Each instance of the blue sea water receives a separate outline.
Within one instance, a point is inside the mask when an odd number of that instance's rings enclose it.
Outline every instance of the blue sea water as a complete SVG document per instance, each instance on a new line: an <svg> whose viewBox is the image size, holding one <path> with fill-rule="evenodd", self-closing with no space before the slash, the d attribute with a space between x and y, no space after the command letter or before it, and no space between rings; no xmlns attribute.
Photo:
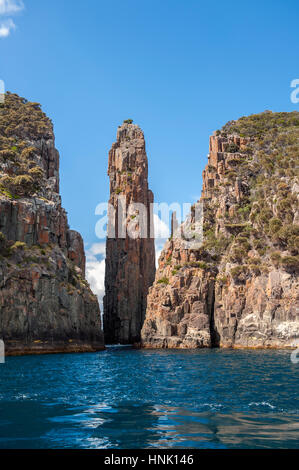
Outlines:
<svg viewBox="0 0 299 470"><path fill-rule="evenodd" d="M106 351L97 353L15 357L8 357L5 364L0 364L0 448L14 449L61 448L99 448L103 449L176 448L223 449L244 448L298 448L299 428L298 380L299 364L292 364L289 351L255 351L211 350L182 351L160 350L152 351L136 350L126 347L109 347Z"/></svg>

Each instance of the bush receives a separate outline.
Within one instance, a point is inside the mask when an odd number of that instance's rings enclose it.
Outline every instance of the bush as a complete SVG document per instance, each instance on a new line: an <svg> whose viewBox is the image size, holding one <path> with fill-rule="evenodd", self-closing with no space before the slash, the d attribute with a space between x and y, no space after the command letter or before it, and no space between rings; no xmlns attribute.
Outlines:
<svg viewBox="0 0 299 470"><path fill-rule="evenodd" d="M33 180L37 182L43 178L44 176L44 171L41 167L37 166L35 166L29 170L29 174L33 179Z"/></svg>
<svg viewBox="0 0 299 470"><path fill-rule="evenodd" d="M9 160L14 161L16 157L16 152L9 149L5 149L0 151L0 160L4 160L5 161Z"/></svg>
<svg viewBox="0 0 299 470"><path fill-rule="evenodd" d="M30 195L34 192L35 188L34 185L34 181L32 177L28 175L20 175L13 178L13 188L12 188L16 194L21 195Z"/></svg>
<svg viewBox="0 0 299 470"><path fill-rule="evenodd" d="M236 237L235 242L236 244L242 247L242 249L246 250L247 252L251 249L251 245L247 237L244 236L242 232L241 234L240 234Z"/></svg>
<svg viewBox="0 0 299 470"><path fill-rule="evenodd" d="M274 130L289 129L298 126L299 113L296 111L290 113L286 112L280 113L275 113L268 111L262 113L243 117L236 121L229 121L222 129L222 134L237 134L246 137L254 137L263 136Z"/></svg>
<svg viewBox="0 0 299 470"><path fill-rule="evenodd" d="M132 124L133 122L133 120L131 119L126 119L128 120L124 120L124 123L128 124Z"/></svg>
<svg viewBox="0 0 299 470"><path fill-rule="evenodd" d="M265 208L261 210L257 218L258 222L262 225L268 223L269 219L273 218L273 214L271 210L269 208Z"/></svg>
<svg viewBox="0 0 299 470"><path fill-rule="evenodd" d="M233 262L241 262L245 260L243 259L247 259L247 255L248 251L247 249L242 247L243 246L233 246L231 250L230 256L230 260Z"/></svg>
<svg viewBox="0 0 299 470"><path fill-rule="evenodd" d="M281 259L281 263L284 268L289 271L294 272L298 272L299 270L299 257L291 256L286 256Z"/></svg>
<svg viewBox="0 0 299 470"><path fill-rule="evenodd" d="M50 139L53 135L53 128L51 120L43 113L38 103L33 103L27 102L22 98L15 94L8 93L5 96L5 101L3 106L0 110L0 126L3 130L2 136L7 139L11 138L36 140L36 139L41 138Z"/></svg>
<svg viewBox="0 0 299 470"><path fill-rule="evenodd" d="M162 278L156 282L159 284L161 284L168 285L169 283L169 279L165 277Z"/></svg>
<svg viewBox="0 0 299 470"><path fill-rule="evenodd" d="M277 240L285 247L290 251L292 255L297 255L299 250L299 226L297 225L292 224L289 224L285 225L279 230L275 236L276 241Z"/></svg>
<svg viewBox="0 0 299 470"><path fill-rule="evenodd" d="M261 259L258 257L254 257L250 258L251 265L252 264L257 265L261 263Z"/></svg>
<svg viewBox="0 0 299 470"><path fill-rule="evenodd" d="M241 224L235 223L237 224L225 224L225 228L231 233L235 234L239 234L241 232L245 229L247 225L245 224Z"/></svg>
<svg viewBox="0 0 299 470"><path fill-rule="evenodd" d="M270 254L270 258L273 263L275 267L278 267L281 261L281 256L280 252L276 251L277 252L274 252Z"/></svg>
<svg viewBox="0 0 299 470"><path fill-rule="evenodd" d="M42 151L34 146L29 142L41 139L47 140L53 136L53 127L51 122L41 110L39 103L31 103L21 98L14 94L8 93L5 96L5 102L0 111L0 160L4 161L8 163L2 170L7 174L0 179L0 188L3 195L11 199L16 199L18 196L23 197L31 196L41 188L41 181L44 177L44 173L42 169L39 165L39 159Z"/></svg>
<svg viewBox="0 0 299 470"><path fill-rule="evenodd" d="M12 187L13 183L13 178L10 176L6 175L1 178L0 179L0 185L3 189L4 188L10 189Z"/></svg>
<svg viewBox="0 0 299 470"><path fill-rule="evenodd" d="M33 168L29 169L27 174L23 174L15 176L4 175L0 180L0 187L12 193L12 195L25 196L30 196L34 194L40 187L41 180L44 176L44 171L38 165Z"/></svg>
<svg viewBox="0 0 299 470"><path fill-rule="evenodd" d="M239 146L234 143L230 143L225 146L225 152L231 153L235 153L239 151Z"/></svg>
<svg viewBox="0 0 299 470"><path fill-rule="evenodd" d="M260 276L260 266L255 264L250 264L249 267L252 273L258 276L259 274Z"/></svg>
<svg viewBox="0 0 299 470"><path fill-rule="evenodd" d="M236 266L230 270L230 273L233 279L238 279L241 275L246 274L247 274L247 266Z"/></svg>
<svg viewBox="0 0 299 470"><path fill-rule="evenodd" d="M10 250L14 251L21 250L22 250L27 247L26 243L20 241L16 241L11 247Z"/></svg>
<svg viewBox="0 0 299 470"><path fill-rule="evenodd" d="M253 243L253 245L256 250L261 249L263 249L265 245L265 242L261 239L259 239L255 238L252 243Z"/></svg>
<svg viewBox="0 0 299 470"><path fill-rule="evenodd" d="M205 262L197 261L191 261L193 262L186 263L185 267L186 266L196 268L202 269L206 269L208 266Z"/></svg>
<svg viewBox="0 0 299 470"><path fill-rule="evenodd" d="M274 217L270 219L269 224L269 231L272 236L277 234L277 233L280 229L282 227L282 223L280 219Z"/></svg>
<svg viewBox="0 0 299 470"><path fill-rule="evenodd" d="M34 147L26 147L21 153L21 158L25 160L27 160L32 159L37 152L37 149Z"/></svg>
<svg viewBox="0 0 299 470"><path fill-rule="evenodd" d="M223 285L224 284L226 284L228 280L228 277L225 275L221 275L223 276L218 275L216 279L216 282Z"/></svg>

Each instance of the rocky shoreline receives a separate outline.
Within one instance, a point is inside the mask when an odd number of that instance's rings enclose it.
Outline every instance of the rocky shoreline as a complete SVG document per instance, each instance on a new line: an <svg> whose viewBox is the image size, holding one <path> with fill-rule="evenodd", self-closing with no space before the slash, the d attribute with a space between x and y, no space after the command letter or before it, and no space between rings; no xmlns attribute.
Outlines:
<svg viewBox="0 0 299 470"><path fill-rule="evenodd" d="M6 357L13 356L35 355L58 354L85 353L92 353L105 350L105 348L102 343L94 344L79 342L74 341L67 344L63 341L59 343L49 344L46 340L45 342L41 341L37 343L33 343L24 345L23 343L17 344L19 343L11 341L5 344L6 348L5 353Z"/></svg>

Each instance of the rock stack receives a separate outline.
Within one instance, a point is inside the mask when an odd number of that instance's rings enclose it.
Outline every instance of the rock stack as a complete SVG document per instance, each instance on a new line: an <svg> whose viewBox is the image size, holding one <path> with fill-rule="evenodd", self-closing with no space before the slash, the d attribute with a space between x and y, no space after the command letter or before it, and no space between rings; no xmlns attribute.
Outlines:
<svg viewBox="0 0 299 470"><path fill-rule="evenodd" d="M118 128L117 141L113 144L109 154L109 161L108 174L110 178L110 202L109 225L106 252L106 261L104 311L104 328L105 340L107 344L130 344L140 341L140 335L145 316L148 289L154 281L155 269L155 259L154 236L151 230L153 218L152 210L153 194L148 187L148 162L146 153L144 136L142 130L132 122L128 121Z"/></svg>

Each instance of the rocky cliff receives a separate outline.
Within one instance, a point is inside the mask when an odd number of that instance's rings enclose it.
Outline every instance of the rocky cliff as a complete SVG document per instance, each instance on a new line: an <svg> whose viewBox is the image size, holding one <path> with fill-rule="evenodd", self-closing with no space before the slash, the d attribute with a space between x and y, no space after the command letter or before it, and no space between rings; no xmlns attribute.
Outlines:
<svg viewBox="0 0 299 470"><path fill-rule="evenodd" d="M83 243L80 234L69 229L66 213L62 207L59 192L59 155L55 147L52 123L41 110L39 104L29 102L9 92L5 97L5 103L0 105L0 337L4 340L7 354L37 353L99 350L104 348L99 306L97 299L91 291L85 277L85 257Z"/></svg>
<svg viewBox="0 0 299 470"><path fill-rule="evenodd" d="M168 241L161 255L154 285L149 292L147 313L142 332L142 343L143 347L186 348L209 347L213 346L243 348L282 348L295 346L299 336L299 284L298 280L299 262L298 158L299 112L281 113L266 112L230 122L210 138L210 151L207 165L203 173L203 185L201 201L204 209L203 230L204 235L202 247L188 250L182 240L175 237Z"/></svg>
<svg viewBox="0 0 299 470"><path fill-rule="evenodd" d="M110 204L113 209L109 216L109 231L115 231L107 237L105 285L106 294L104 300L104 324L105 340L107 344L119 343L128 344L140 341L140 334L145 316L147 295L149 286L153 284L155 273L155 256L154 239L150 232L150 222L152 218L151 205L153 201L153 194L148 188L148 164L143 131L129 120L118 128L117 139L109 153L109 161L108 174L110 178Z"/></svg>

